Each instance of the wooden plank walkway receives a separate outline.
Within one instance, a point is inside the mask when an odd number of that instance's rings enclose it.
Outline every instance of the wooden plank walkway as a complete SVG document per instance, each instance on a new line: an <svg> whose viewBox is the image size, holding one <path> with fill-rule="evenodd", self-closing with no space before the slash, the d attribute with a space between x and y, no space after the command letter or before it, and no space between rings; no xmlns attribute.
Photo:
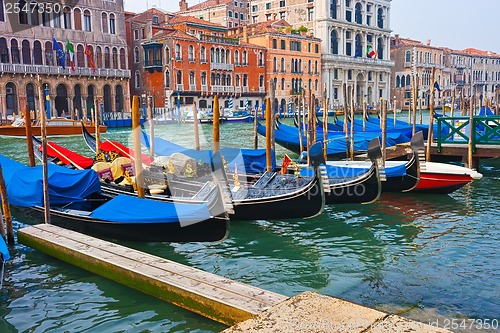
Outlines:
<svg viewBox="0 0 500 333"><path fill-rule="evenodd" d="M127 286L141 291L227 325L236 325L224 331L228 333L241 332L326 332L422 332L436 333L450 332L438 328L386 313L333 297L307 292L291 298L241 283L193 268L159 257L55 226L46 224L40 224L18 230L18 241L39 251Z"/></svg>
<svg viewBox="0 0 500 333"><path fill-rule="evenodd" d="M162 258L99 239L47 224L39 224L22 229L18 231L18 241L39 251L122 284L159 298L219 322L230 325L246 320L276 304L288 299L288 297L260 289L193 268Z"/></svg>

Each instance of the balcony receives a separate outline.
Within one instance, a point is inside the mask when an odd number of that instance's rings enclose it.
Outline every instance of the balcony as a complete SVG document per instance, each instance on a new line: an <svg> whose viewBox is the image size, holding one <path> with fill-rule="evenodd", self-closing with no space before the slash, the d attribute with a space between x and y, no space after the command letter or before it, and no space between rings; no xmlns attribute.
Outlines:
<svg viewBox="0 0 500 333"><path fill-rule="evenodd" d="M45 75L58 75L77 76L94 77L117 78L130 78L130 70L116 69L96 69L95 73L91 68L75 68L75 72L68 68L63 69L63 68L59 66L36 65L14 64L8 64L2 63L0 66L0 73L26 74Z"/></svg>
<svg viewBox="0 0 500 333"><path fill-rule="evenodd" d="M213 70L223 70L230 71L234 70L234 66L233 64L219 63L211 63L210 65L210 69Z"/></svg>
<svg viewBox="0 0 500 333"><path fill-rule="evenodd" d="M206 93L207 91L208 93L208 86L206 85L201 85L201 91Z"/></svg>
<svg viewBox="0 0 500 333"><path fill-rule="evenodd" d="M242 89L243 89L243 93L248 93L249 91L249 87L247 86L243 86Z"/></svg>
<svg viewBox="0 0 500 333"><path fill-rule="evenodd" d="M328 62L340 62L352 64L370 65L377 66L382 66L387 67L394 66L394 62L389 60L374 59L361 57L357 58L350 56L339 55L331 54L323 54L322 59Z"/></svg>
<svg viewBox="0 0 500 333"><path fill-rule="evenodd" d="M184 91L184 87L183 84L177 84L177 91Z"/></svg>
<svg viewBox="0 0 500 333"><path fill-rule="evenodd" d="M192 91L196 91L196 84L190 84L189 86L189 90Z"/></svg>
<svg viewBox="0 0 500 333"><path fill-rule="evenodd" d="M265 93L265 87L259 87L259 93Z"/></svg>
<svg viewBox="0 0 500 333"><path fill-rule="evenodd" d="M152 73L153 72L156 70L158 72L162 72L163 67L162 62L162 60L146 60L144 64L144 69L147 70Z"/></svg>
<svg viewBox="0 0 500 333"><path fill-rule="evenodd" d="M242 92L241 87L240 88L239 86L235 88L235 92L238 94L241 94L241 90Z"/></svg>

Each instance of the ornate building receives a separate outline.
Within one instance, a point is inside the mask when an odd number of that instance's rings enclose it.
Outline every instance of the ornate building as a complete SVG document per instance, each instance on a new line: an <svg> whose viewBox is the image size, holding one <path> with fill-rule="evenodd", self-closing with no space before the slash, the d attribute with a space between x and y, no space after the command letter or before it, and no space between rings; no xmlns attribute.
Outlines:
<svg viewBox="0 0 500 333"><path fill-rule="evenodd" d="M0 45L0 110L3 117L23 109L26 103L31 110L40 109L39 100L39 86L48 87L53 115L66 115L77 116L86 115L97 103L102 106L104 112L130 111L129 79L130 75L126 56L127 51L123 0L103 1L81 0L74 6L75 1L61 1L57 11L55 6L51 12L45 7L32 3L33 10L13 13L6 0L0 0ZM65 69L59 62L58 57L65 53L66 57ZM74 50L73 71L70 61L70 49ZM63 49L58 56L58 48ZM54 40L58 43L56 47Z"/></svg>
<svg viewBox="0 0 500 333"><path fill-rule="evenodd" d="M267 48L266 69L266 91L270 91L269 82L273 79L275 88L274 95L274 103L279 106L279 111L284 112L289 111L288 108L298 104L298 97L305 88L321 100L323 88L321 80L321 60L320 39L313 37L294 29L284 20L276 20L257 23L235 29L231 31L231 35L253 44Z"/></svg>
<svg viewBox="0 0 500 333"><path fill-rule="evenodd" d="M127 24L133 36L140 36L137 40L132 41L134 93L143 96L153 96L157 107L163 106L167 108L177 107L178 103L182 106L196 104L199 109L211 108L215 94L219 97L221 107L228 107L231 98L235 107L244 107L248 101L248 107L259 107L265 95L265 87L266 75L265 68L266 48L247 43L237 38L228 37L226 27L189 16L165 15L155 20L154 16L159 16L163 13L155 9L150 10L127 19Z"/></svg>
<svg viewBox="0 0 500 333"><path fill-rule="evenodd" d="M343 94L343 85L347 84L347 95L354 86L355 103L360 106L365 99L369 105L376 105L380 98L390 99L390 90L391 68L394 64L390 59L390 0L251 0L249 13L251 22L259 22L276 19L283 18L295 28L302 26L306 27L310 33L321 40L322 68L323 82L327 82L327 92L330 99L330 108L336 108L343 104L346 98Z"/></svg>
<svg viewBox="0 0 500 333"><path fill-rule="evenodd" d="M484 51L471 48L463 50L451 50L451 60L450 64L452 84L458 94L460 91L463 97L470 96L471 87L474 86L477 95L483 102L483 99L493 99L497 106L500 99L500 55L490 51Z"/></svg>
<svg viewBox="0 0 500 333"><path fill-rule="evenodd" d="M425 109L429 108L431 87L436 81L441 91L435 91L434 99L435 107L441 107L450 99L452 87L450 64L450 50L443 47L430 46L430 40L425 43L409 39L403 38L396 34L391 40L391 59L396 63L392 73L394 85L391 90L391 95L396 98L397 103L400 107L407 108L411 105L411 99L412 75L416 75L418 91L417 101L417 105L421 105ZM435 67L435 75L434 82L431 82L431 75Z"/></svg>

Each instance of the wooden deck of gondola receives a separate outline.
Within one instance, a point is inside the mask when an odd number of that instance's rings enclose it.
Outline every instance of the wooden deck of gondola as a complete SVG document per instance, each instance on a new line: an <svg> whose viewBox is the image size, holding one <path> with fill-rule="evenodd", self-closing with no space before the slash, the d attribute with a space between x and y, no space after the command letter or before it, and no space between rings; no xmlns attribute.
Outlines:
<svg viewBox="0 0 500 333"><path fill-rule="evenodd" d="M444 330L394 315L391 315L340 299L309 292L291 298L173 262L169 260L48 224L40 224L24 228L18 231L18 241L39 251L122 284L141 291L227 325L237 325L226 330L228 332L283 332L298 331L361 332L387 332L402 331L449 332Z"/></svg>

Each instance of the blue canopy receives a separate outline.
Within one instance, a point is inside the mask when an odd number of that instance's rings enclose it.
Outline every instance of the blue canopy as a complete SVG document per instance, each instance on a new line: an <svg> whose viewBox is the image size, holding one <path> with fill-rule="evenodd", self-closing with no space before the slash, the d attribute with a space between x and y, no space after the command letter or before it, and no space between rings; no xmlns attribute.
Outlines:
<svg viewBox="0 0 500 333"><path fill-rule="evenodd" d="M96 172L92 170L74 170L53 164L48 164L48 182L49 200L51 204L58 205L74 202L82 201L88 196L93 193L100 192L100 181ZM43 189L43 175L42 166L29 167L0 155L0 161L2 168L6 170L6 175L5 179L9 198L9 203L18 206L44 206Z"/></svg>
<svg viewBox="0 0 500 333"><path fill-rule="evenodd" d="M266 149L255 149L225 148L221 148L220 152L227 163L227 169L233 171L235 168L235 164L239 172L250 174L261 173L266 171ZM159 137L154 138L155 145L154 150L156 155L163 156L169 156L175 153L181 153L203 163L210 163L212 156L212 150L198 150L186 148ZM149 136L143 132L142 133L141 140L144 145L149 148L150 144ZM272 151L273 171L276 166L274 151Z"/></svg>
<svg viewBox="0 0 500 333"><path fill-rule="evenodd" d="M182 227L209 219L210 213L206 203L196 204L176 204L171 202L143 199L131 196L123 195L119 195L105 203L91 213L90 217L111 222L124 223L180 223ZM133 207L133 209L126 209L129 207Z"/></svg>

